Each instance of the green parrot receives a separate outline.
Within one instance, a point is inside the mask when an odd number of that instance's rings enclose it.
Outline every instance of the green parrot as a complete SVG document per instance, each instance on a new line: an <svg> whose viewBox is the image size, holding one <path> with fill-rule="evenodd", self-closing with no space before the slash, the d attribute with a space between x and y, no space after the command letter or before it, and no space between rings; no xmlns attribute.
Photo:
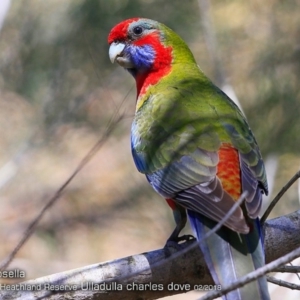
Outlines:
<svg viewBox="0 0 300 300"><path fill-rule="evenodd" d="M117 24L111 31L108 38L110 60L125 68L135 78L137 91L136 110L131 130L131 145L133 158L139 172L143 173L155 191L165 198L173 211L176 227L166 243L178 242L186 237L178 236L186 223L188 217L196 238L201 241L199 244L215 284L225 286L254 270L264 265L264 256L262 235L258 217L262 202L262 194L268 192L265 168L257 143L245 118L234 102L205 76L198 66L192 53L184 41L168 27L156 21L143 18L132 18ZM222 297L228 300L269 299L266 277L263 277ZM234 212L219 231L207 239L201 240L205 234L221 220L245 191L246 195L243 205Z"/></svg>

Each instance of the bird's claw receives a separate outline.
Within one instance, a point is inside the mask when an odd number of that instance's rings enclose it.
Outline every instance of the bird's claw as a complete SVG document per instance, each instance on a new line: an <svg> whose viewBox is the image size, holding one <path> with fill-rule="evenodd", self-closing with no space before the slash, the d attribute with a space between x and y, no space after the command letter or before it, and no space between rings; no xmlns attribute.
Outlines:
<svg viewBox="0 0 300 300"><path fill-rule="evenodd" d="M186 235L178 236L175 238L169 238L166 243L164 247L167 256L171 256L172 252L171 254L170 248L174 248L178 251L180 251L182 249L182 245L183 243L191 241L196 240L195 237L190 234L184 234Z"/></svg>
<svg viewBox="0 0 300 300"><path fill-rule="evenodd" d="M189 235L184 235L177 238L177 242L179 243L180 242L186 242L190 241L195 240L195 237L192 235L191 235L187 234Z"/></svg>

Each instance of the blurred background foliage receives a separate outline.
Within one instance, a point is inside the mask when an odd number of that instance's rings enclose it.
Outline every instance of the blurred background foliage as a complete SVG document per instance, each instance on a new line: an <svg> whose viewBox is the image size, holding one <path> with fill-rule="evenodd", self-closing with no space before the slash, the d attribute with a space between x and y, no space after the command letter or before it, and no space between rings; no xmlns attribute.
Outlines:
<svg viewBox="0 0 300 300"><path fill-rule="evenodd" d="M1 257L5 257L20 238L29 222L40 210L49 198L68 177L91 147L102 137L109 121L117 108L126 116L98 153L69 186L61 198L47 213L34 234L22 249L11 266L27 270L27 279L149 250L163 246L174 225L171 212L163 200L151 190L143 176L136 171L131 158L129 136L131 119L134 113L135 99L135 89L133 79L122 69L110 63L108 56L107 34L115 24L126 18L140 16L155 19L166 24L182 36L189 45L202 69L214 82L218 82L203 34L202 17L198 1L163 0L68 0L60 1L25 0L12 2L0 33L0 188L1 206L0 215ZM228 83L232 86L250 123L265 158L272 157L274 184L272 195L276 194L279 190L299 168L300 130L300 84L300 34L299 1L268 0L264 1L212 0L209 13L213 23L220 61ZM274 211L273 216L291 212L299 208L298 186L293 186ZM195 299L195 295L184 298Z"/></svg>

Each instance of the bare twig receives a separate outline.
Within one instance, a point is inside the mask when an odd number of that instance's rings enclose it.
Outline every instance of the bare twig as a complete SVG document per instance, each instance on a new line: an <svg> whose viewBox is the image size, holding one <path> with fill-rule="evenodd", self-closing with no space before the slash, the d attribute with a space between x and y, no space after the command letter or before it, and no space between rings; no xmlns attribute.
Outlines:
<svg viewBox="0 0 300 300"><path fill-rule="evenodd" d="M247 190L246 192L242 193L242 194L239 199L235 203L228 212L222 219L222 220L217 223L213 228L206 233L204 237L197 241L199 243L200 243L204 240L209 238L212 234L216 233L225 223L232 215L236 210L239 206L240 207L245 198L248 194Z"/></svg>
<svg viewBox="0 0 300 300"><path fill-rule="evenodd" d="M300 273L300 266L289 266L283 265L285 266L281 266L273 270L275 272L290 273Z"/></svg>
<svg viewBox="0 0 300 300"><path fill-rule="evenodd" d="M263 225L274 207L281 198L292 185L299 179L300 175L300 171L298 171L288 182L280 191L272 201L271 203L265 212L261 219L261 224L263 227Z"/></svg>
<svg viewBox="0 0 300 300"><path fill-rule="evenodd" d="M299 281L300 279L300 267L298 266L296 267L299 267L299 272L295 273ZM288 263L291 265L289 266L293 266L292 262Z"/></svg>
<svg viewBox="0 0 300 300"><path fill-rule="evenodd" d="M294 290L300 290L300 285L295 284L285 281L281 280L271 276L267 276L267 281L280 286L288 288Z"/></svg>
<svg viewBox="0 0 300 300"><path fill-rule="evenodd" d="M66 188L74 178L84 167L93 157L99 150L103 145L111 133L122 118L122 116L118 116L118 110L116 110L107 127L106 130L101 138L92 148L82 160L74 171L55 193L46 203L46 204L31 223L29 225L25 231L22 237L19 241L15 247L7 257L1 262L0 266L0 270L6 269L15 256L21 248L33 233L37 225L44 215L47 210L59 199Z"/></svg>

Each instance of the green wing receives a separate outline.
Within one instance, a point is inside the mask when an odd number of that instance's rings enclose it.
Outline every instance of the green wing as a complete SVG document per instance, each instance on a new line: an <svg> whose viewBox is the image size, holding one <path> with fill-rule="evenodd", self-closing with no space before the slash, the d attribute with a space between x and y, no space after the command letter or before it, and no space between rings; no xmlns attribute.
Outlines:
<svg viewBox="0 0 300 300"><path fill-rule="evenodd" d="M220 193L221 187L216 178L216 173L218 161L218 151L222 143L229 143L239 151L243 191L247 191L246 206L250 217L257 217L261 204L261 190L267 191L267 184L264 166L256 141L244 117L236 105L220 90L211 83L199 70L191 65L183 65L182 68L189 68L183 72L190 74L195 71L195 76L189 76L189 80L181 79L177 76L171 80L163 80L150 91L148 98L136 113L132 128L132 152L139 171L145 174L154 188L165 197L173 198L183 206L202 213L208 205L215 207L214 214L219 210L226 213L234 203L232 198L228 194ZM205 215L217 221L222 217L220 213L213 217L205 213ZM204 185L210 187L205 190ZM236 218L240 218L241 213Z"/></svg>

